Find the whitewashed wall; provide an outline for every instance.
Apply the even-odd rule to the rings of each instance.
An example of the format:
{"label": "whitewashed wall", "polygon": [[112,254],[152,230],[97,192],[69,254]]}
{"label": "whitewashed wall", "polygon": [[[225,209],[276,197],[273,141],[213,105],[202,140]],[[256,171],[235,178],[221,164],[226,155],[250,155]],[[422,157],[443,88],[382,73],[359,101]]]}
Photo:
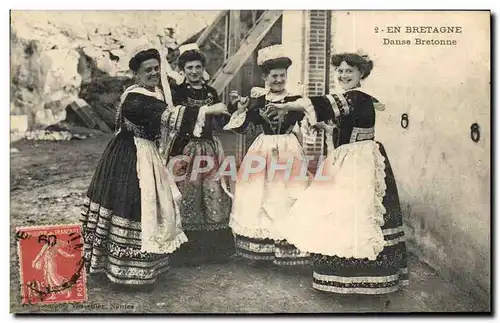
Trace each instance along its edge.
{"label": "whitewashed wall", "polygon": [[[376,138],[385,145],[396,176],[408,231],[409,247],[424,260],[465,289],[486,300],[489,294],[490,266],[490,50],[489,13],[435,12],[335,12],[332,25],[333,41],[333,52],[351,51],[363,48],[374,60],[376,66],[364,85],[386,104],[386,111],[377,113]],[[462,34],[452,35],[418,35],[373,33],[376,26],[387,31],[387,26],[462,26]],[[382,45],[384,37],[395,39],[413,39],[417,36],[421,38],[456,39],[459,43],[455,46],[392,46]],[[470,125],[476,122],[480,125],[481,139],[477,144],[470,139]],[[399,125],[402,113],[409,114],[409,127],[405,130]]]}

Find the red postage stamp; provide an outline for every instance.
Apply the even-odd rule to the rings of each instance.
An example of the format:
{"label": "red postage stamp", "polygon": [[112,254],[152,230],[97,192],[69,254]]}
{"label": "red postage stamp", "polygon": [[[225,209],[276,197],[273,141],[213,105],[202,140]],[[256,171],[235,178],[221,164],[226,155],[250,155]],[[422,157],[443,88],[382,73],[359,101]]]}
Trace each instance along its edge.
{"label": "red postage stamp", "polygon": [[80,224],[68,225],[26,227],[16,228],[16,237],[18,246],[19,264],[22,300],[22,304],[43,304],[77,302],[83,302],[87,300],[86,279],[83,254],[83,240]]}

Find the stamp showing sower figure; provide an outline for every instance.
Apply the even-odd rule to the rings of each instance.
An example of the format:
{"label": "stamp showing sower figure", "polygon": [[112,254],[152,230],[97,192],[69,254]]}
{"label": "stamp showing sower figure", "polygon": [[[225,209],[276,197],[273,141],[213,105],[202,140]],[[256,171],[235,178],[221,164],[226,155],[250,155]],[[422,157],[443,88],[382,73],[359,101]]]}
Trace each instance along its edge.
{"label": "stamp showing sower figure", "polygon": [[45,304],[79,302],[85,302],[87,298],[86,282],[83,252],[83,240],[81,232],[81,226],[77,224],[69,225],[39,226],[16,228],[16,236],[18,247],[20,280],[21,284],[22,304]]}

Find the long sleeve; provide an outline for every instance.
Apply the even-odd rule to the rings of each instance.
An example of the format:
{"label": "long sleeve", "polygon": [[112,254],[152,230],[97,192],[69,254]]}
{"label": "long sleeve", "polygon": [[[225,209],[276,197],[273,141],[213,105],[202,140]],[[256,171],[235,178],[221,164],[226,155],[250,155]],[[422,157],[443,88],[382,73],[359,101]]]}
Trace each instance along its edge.
{"label": "long sleeve", "polygon": [[162,114],[166,108],[166,104],[162,101],[147,97],[143,95],[134,93],[130,93],[122,106],[122,116],[137,125],[145,128],[159,126]]}
{"label": "long sleeve", "polygon": [[318,122],[331,120],[335,122],[342,121],[345,117],[350,116],[356,118],[359,114],[359,117],[364,118],[364,114],[370,114],[374,113],[373,108],[373,99],[361,91],[353,90],[343,93],[334,93],[322,96],[316,96],[308,98],[316,113],[317,119]]}
{"label": "long sleeve", "polygon": [[166,104],[162,101],[141,94],[133,93],[129,93],[122,106],[122,115],[124,119],[132,124],[128,127],[135,127],[137,132],[138,131],[144,132],[146,136],[153,139],[159,135],[161,121],[161,117],[166,108]]}
{"label": "long sleeve", "polygon": [[[359,90],[351,90],[343,93],[335,93],[319,97],[312,97],[308,99],[310,106],[313,106],[319,121],[333,121],[338,127],[333,136],[334,143],[341,145],[347,143],[352,142],[353,129],[364,132],[368,131],[369,135],[368,138],[373,135],[373,128],[375,124],[375,117],[374,98],[371,96]],[[307,100],[302,105],[306,106]],[[369,129],[367,130],[359,130],[361,129]]]}
{"label": "long sleeve", "polygon": [[376,115],[375,110],[375,106],[377,103],[374,98],[361,92],[355,93],[350,93],[346,93],[355,105],[355,108],[352,114],[353,118],[353,126],[360,128],[370,128],[375,126],[375,119]]}
{"label": "long sleeve", "polygon": [[145,104],[146,100],[140,95],[133,93],[129,93],[126,98],[121,107],[122,111],[122,116],[129,121],[138,126],[143,127],[147,120],[146,116],[144,112]]}
{"label": "long sleeve", "polygon": [[319,122],[321,122],[331,120],[335,120],[335,116],[330,102],[327,98],[326,96],[315,96],[309,98],[314,109],[316,113],[318,123]]}
{"label": "long sleeve", "polygon": [[173,88],[174,96],[174,106],[178,106],[179,113],[176,119],[177,121],[175,128],[177,129],[179,135],[183,137],[189,137],[193,136],[198,137],[209,137],[212,133],[215,121],[213,115],[206,115],[205,113],[208,107],[221,102],[216,90],[205,84],[199,89],[194,88],[189,84],[183,83]]}
{"label": "long sleeve", "polygon": [[173,100],[174,106],[181,106],[177,115],[175,126],[176,130],[179,134],[189,136],[193,133],[193,131],[199,111],[201,106],[186,106],[187,97],[188,97],[187,89],[181,85],[172,85]]}
{"label": "long sleeve", "polygon": [[154,132],[158,131],[161,123],[161,119],[162,115],[167,107],[165,103],[157,100],[156,100],[146,105],[144,113],[146,114],[146,119],[144,125],[147,131]]}
{"label": "long sleeve", "polygon": [[[224,125],[229,121],[229,117],[226,115],[212,115],[210,119],[212,119],[210,121],[212,124],[212,129],[215,130],[219,130],[223,129]],[[212,101],[211,105],[214,105],[222,102],[217,92],[214,88],[209,87],[209,92],[213,98],[213,103]]]}
{"label": "long sleeve", "polygon": [[181,121],[180,122],[180,133],[182,134],[191,135],[193,132],[200,109],[200,107],[187,107],[184,111],[183,117]]}
{"label": "long sleeve", "polygon": [[228,123],[224,126],[223,130],[229,130],[233,131],[237,133],[246,133],[250,124],[256,125],[261,123],[261,118],[259,112],[259,104],[262,104],[262,98],[257,98],[255,99],[250,99],[250,102],[247,111],[240,113],[236,109],[236,107],[230,107],[229,111],[233,113]]}

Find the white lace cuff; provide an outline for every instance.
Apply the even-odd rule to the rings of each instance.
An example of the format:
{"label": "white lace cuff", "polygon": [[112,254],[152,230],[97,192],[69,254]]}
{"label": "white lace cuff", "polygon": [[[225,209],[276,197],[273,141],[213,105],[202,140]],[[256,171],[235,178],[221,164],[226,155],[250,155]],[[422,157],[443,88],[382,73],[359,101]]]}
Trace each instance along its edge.
{"label": "white lace cuff", "polygon": [[207,111],[209,107],[207,106],[202,106],[199,110],[197,118],[195,124],[193,132],[193,135],[196,137],[200,137],[201,135],[202,130],[205,124],[206,116],[206,111]]}
{"label": "white lace cuff", "polygon": [[300,131],[302,135],[302,143],[308,145],[313,145],[316,143],[317,137],[317,130],[310,125],[308,123],[307,119],[303,119],[300,123]]}
{"label": "white lace cuff", "polygon": [[237,111],[232,114],[230,119],[228,123],[222,128],[225,130],[229,130],[241,127],[244,123],[246,119],[246,115],[247,113],[246,111],[240,112]]}
{"label": "white lace cuff", "polygon": [[308,98],[301,98],[297,100],[297,103],[301,105],[303,107],[305,115],[305,118],[310,126],[314,126],[317,122],[316,113],[313,105],[310,99]]}
{"label": "white lace cuff", "polygon": [[373,104],[375,109],[378,111],[384,111],[385,109],[385,105],[379,102],[374,102]]}
{"label": "white lace cuff", "polygon": [[298,104],[303,107],[305,115],[304,119],[300,123],[300,131],[301,129],[303,143],[309,145],[315,145],[317,138],[317,130],[313,126],[317,124],[316,113],[312,104],[311,100],[307,98],[301,98],[297,100]]}

